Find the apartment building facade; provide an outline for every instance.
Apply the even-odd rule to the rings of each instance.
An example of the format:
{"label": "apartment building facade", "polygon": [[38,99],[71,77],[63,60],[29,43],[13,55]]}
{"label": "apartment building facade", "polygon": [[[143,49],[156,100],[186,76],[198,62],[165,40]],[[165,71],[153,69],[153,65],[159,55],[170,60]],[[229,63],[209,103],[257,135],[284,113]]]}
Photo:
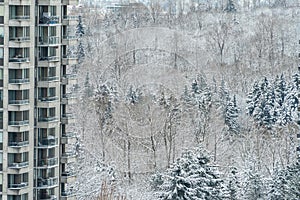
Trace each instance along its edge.
{"label": "apartment building facade", "polygon": [[78,4],[77,0],[0,0],[0,199],[9,200],[29,200],[33,199],[48,200],[59,199],[63,200],[76,199],[69,185],[76,177],[70,166],[76,159],[76,155],[72,149],[72,144],[76,139],[71,129],[74,118],[70,110],[70,106],[75,100],[72,93],[72,85],[77,82],[72,70],[77,63],[76,50],[77,41],[75,32],[75,28],[78,23],[78,16],[70,14],[70,6]]}

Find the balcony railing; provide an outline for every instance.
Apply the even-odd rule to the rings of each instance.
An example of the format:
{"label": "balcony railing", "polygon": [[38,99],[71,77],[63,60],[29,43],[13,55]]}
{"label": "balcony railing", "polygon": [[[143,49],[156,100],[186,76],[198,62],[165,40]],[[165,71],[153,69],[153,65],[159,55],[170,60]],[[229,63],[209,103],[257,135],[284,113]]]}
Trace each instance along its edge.
{"label": "balcony railing", "polygon": [[14,126],[20,126],[29,125],[29,120],[24,120],[22,121],[9,121],[9,125]]}
{"label": "balcony railing", "polygon": [[68,94],[64,94],[63,93],[62,98],[67,99],[77,98],[76,97],[76,95],[72,93],[66,93]]}
{"label": "balcony railing", "polygon": [[18,15],[16,16],[11,16],[11,18],[9,19],[16,20],[29,20],[30,18],[30,16],[28,15]]}
{"label": "balcony railing", "polygon": [[38,167],[47,167],[56,166],[58,163],[58,158],[51,158],[47,159],[40,159],[38,162]]}
{"label": "balcony railing", "polygon": [[77,77],[77,75],[75,74],[64,74],[62,78],[69,79],[76,79]]}
{"label": "balcony railing", "polygon": [[59,23],[59,16],[42,16],[39,21],[40,24],[55,24]]}
{"label": "balcony railing", "polygon": [[42,102],[50,102],[58,100],[58,97],[56,96],[52,96],[48,97],[39,97],[39,100]]}
{"label": "balcony railing", "polygon": [[41,195],[39,199],[40,200],[57,200],[57,197],[54,195]]}
{"label": "balcony railing", "polygon": [[38,178],[38,182],[37,180],[38,187],[49,187],[54,186],[58,184],[58,178],[56,177],[52,177],[54,178]]}
{"label": "balcony railing", "polygon": [[65,20],[79,20],[79,16],[75,15],[64,15],[63,18]]}
{"label": "balcony railing", "polygon": [[73,35],[65,35],[64,34],[63,39],[70,40],[77,39],[77,36]]}
{"label": "balcony railing", "polygon": [[78,58],[77,55],[63,55],[63,58],[66,59],[77,59]]}
{"label": "balcony railing", "polygon": [[63,133],[62,136],[64,138],[72,138],[76,137],[76,134],[73,132],[65,132],[67,133]]}
{"label": "balcony railing", "polygon": [[9,41],[20,42],[26,41],[30,41],[30,37],[28,36],[24,36],[22,37],[13,37],[9,38]]}
{"label": "balcony railing", "polygon": [[27,167],[29,166],[29,162],[27,161],[23,162],[17,163],[9,163],[8,166],[9,168],[14,169],[18,169],[22,168]]}
{"label": "balcony railing", "polygon": [[23,182],[19,183],[13,183],[8,185],[8,188],[11,189],[21,189],[28,186],[28,182]]}
{"label": "balcony railing", "polygon": [[76,176],[76,173],[74,172],[62,172],[61,176],[66,177],[71,177]]}
{"label": "balcony railing", "polygon": [[75,118],[73,113],[64,113],[63,115],[62,113],[62,118],[70,119],[74,119]]}
{"label": "balcony railing", "polygon": [[40,38],[40,45],[48,45],[59,44],[60,42],[59,37],[57,36],[49,36],[51,37]]}
{"label": "balcony railing", "polygon": [[47,146],[54,146],[58,144],[58,138],[53,138],[55,137],[51,138],[41,139],[42,140],[38,142],[38,146],[40,147]]}
{"label": "balcony railing", "polygon": [[23,100],[9,100],[9,104],[12,105],[24,105],[29,104],[29,99],[25,99]]}
{"label": "balcony railing", "polygon": [[28,146],[29,145],[29,141],[10,141],[8,144],[9,147],[17,147],[20,148],[18,147]]}
{"label": "balcony railing", "polygon": [[17,79],[9,79],[9,83],[14,84],[18,84],[29,83],[30,81],[30,79],[28,78],[19,78]]}
{"label": "balcony railing", "polygon": [[39,80],[42,81],[55,81],[59,80],[59,77],[57,76],[43,76],[45,77],[40,77]]}
{"label": "balcony railing", "polygon": [[41,61],[59,61],[59,56],[43,56],[38,59]]}
{"label": "balcony railing", "polygon": [[73,193],[75,192],[69,191],[62,191],[61,194],[62,197],[68,197],[76,195]]}
{"label": "balcony railing", "polygon": [[62,153],[61,157],[65,158],[76,157],[76,152],[64,152],[66,153]]}
{"label": "balcony railing", "polygon": [[55,116],[51,116],[47,117],[41,117],[39,118],[39,122],[47,122],[56,121],[59,119]]}
{"label": "balcony railing", "polygon": [[9,62],[18,62],[16,63],[29,62],[30,61],[29,57],[11,57],[10,59],[9,57]]}

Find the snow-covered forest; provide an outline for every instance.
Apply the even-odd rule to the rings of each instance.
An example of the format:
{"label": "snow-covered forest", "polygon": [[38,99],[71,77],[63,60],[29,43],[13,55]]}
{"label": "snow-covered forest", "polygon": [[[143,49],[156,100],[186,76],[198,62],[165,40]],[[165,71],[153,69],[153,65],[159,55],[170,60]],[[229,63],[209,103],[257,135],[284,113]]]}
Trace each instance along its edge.
{"label": "snow-covered forest", "polygon": [[[91,7],[84,0],[81,7],[72,9],[81,15],[75,31],[79,41],[77,49],[79,64],[73,69],[77,74],[78,83],[72,87],[78,98],[73,109],[77,116],[77,122],[73,128],[77,135],[76,151],[79,159],[73,166],[77,171],[77,181],[69,185],[69,189],[75,191],[78,199],[119,200],[146,200],[249,199],[300,199],[300,169],[299,158],[296,151],[299,143],[296,135],[300,137],[298,108],[299,104],[300,76],[298,69],[298,56],[300,28],[300,3],[296,0],[218,0],[214,1],[196,0],[187,2],[180,0],[149,0],[147,4],[131,3],[117,9],[105,9],[95,6]],[[297,38],[297,26],[299,33]]]}

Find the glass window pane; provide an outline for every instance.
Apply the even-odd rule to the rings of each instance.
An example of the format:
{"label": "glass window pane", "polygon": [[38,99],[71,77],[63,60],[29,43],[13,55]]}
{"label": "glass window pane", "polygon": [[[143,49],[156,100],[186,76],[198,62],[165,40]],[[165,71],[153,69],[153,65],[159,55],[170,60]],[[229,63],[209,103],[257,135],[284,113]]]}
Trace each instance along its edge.
{"label": "glass window pane", "polygon": [[0,5],[0,16],[4,16],[4,6],[2,5]]}
{"label": "glass window pane", "polygon": [[3,58],[3,48],[0,48],[0,58]]}

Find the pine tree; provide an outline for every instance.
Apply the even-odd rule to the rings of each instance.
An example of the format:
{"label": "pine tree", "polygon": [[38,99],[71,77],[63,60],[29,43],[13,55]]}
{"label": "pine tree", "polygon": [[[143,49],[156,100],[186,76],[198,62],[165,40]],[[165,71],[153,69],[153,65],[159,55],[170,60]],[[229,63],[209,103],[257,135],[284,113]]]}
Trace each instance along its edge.
{"label": "pine tree", "polygon": [[236,12],[237,11],[236,8],[235,4],[233,0],[228,0],[227,3],[227,7],[226,5],[225,11],[230,12]]}
{"label": "pine tree", "polygon": [[226,182],[227,192],[226,199],[232,200],[236,200],[241,199],[240,196],[241,196],[240,192],[241,188],[240,182],[239,182],[237,174],[238,174],[238,169],[236,167],[232,167],[230,168],[230,172],[229,174]]}
{"label": "pine tree", "polygon": [[84,97],[92,97],[93,93],[93,89],[90,83],[89,78],[89,73],[87,72],[85,81],[84,86]]}
{"label": "pine tree", "polygon": [[279,170],[277,167],[274,171],[272,178],[272,180],[269,193],[268,194],[268,199],[273,200],[285,199],[285,198],[287,191],[287,183],[285,179],[286,179],[286,170],[282,169],[283,170]]}
{"label": "pine tree", "polygon": [[259,105],[259,101],[261,97],[261,90],[259,86],[259,83],[256,81],[255,81],[252,91],[248,94],[247,101],[246,101],[248,105],[247,109],[247,113],[251,116],[253,115],[254,111],[257,107]]}
{"label": "pine tree", "polygon": [[78,16],[78,23],[76,27],[76,35],[81,38],[85,33],[85,30],[83,25],[82,18],[81,16]]}
{"label": "pine tree", "polygon": [[128,93],[126,97],[127,101],[131,104],[135,104],[138,103],[141,97],[141,92],[138,88],[134,90],[132,84],[129,89]]}
{"label": "pine tree", "polygon": [[225,119],[225,123],[228,127],[228,132],[229,130],[230,135],[237,135],[239,133],[240,129],[240,127],[237,120],[239,111],[237,107],[236,100],[236,96],[234,95],[233,99],[229,102],[226,108]]}
{"label": "pine tree", "polygon": [[288,167],[287,172],[286,180],[287,182],[287,186],[288,190],[286,195],[286,199],[293,200],[299,200],[300,194],[300,165],[299,158],[295,163]]}
{"label": "pine tree", "polygon": [[249,106],[248,107],[248,112],[254,119],[256,123],[260,126],[265,128],[269,130],[272,129],[273,125],[274,125],[276,120],[275,105],[275,95],[273,86],[271,85],[270,84],[267,78],[264,78],[259,87],[256,83],[254,86],[254,90],[251,95],[250,98],[248,98],[247,102]]}
{"label": "pine tree", "polygon": [[244,190],[244,199],[251,200],[261,200],[266,198],[266,186],[263,177],[257,171],[253,170],[252,169],[249,173],[248,171],[246,183]]}
{"label": "pine tree", "polygon": [[219,90],[219,106],[222,110],[222,113],[225,118],[226,109],[226,105],[227,107],[229,100],[230,102],[230,98],[228,90],[225,85],[225,82],[222,78],[221,84]]}
{"label": "pine tree", "polygon": [[82,38],[85,33],[85,30],[82,22],[82,18],[83,17],[79,16],[78,21],[78,23],[76,27],[76,35],[79,39],[77,50],[78,64],[82,63],[85,56],[85,52],[83,43],[82,42]]}
{"label": "pine tree", "polygon": [[193,151],[189,150],[184,152],[181,157],[177,159],[177,160],[162,176],[163,183],[159,187],[158,194],[158,198],[164,200],[180,200],[215,199],[222,199],[223,195],[222,190],[222,181],[217,171],[216,167],[209,164],[210,159],[205,151],[201,148],[200,148]]}

